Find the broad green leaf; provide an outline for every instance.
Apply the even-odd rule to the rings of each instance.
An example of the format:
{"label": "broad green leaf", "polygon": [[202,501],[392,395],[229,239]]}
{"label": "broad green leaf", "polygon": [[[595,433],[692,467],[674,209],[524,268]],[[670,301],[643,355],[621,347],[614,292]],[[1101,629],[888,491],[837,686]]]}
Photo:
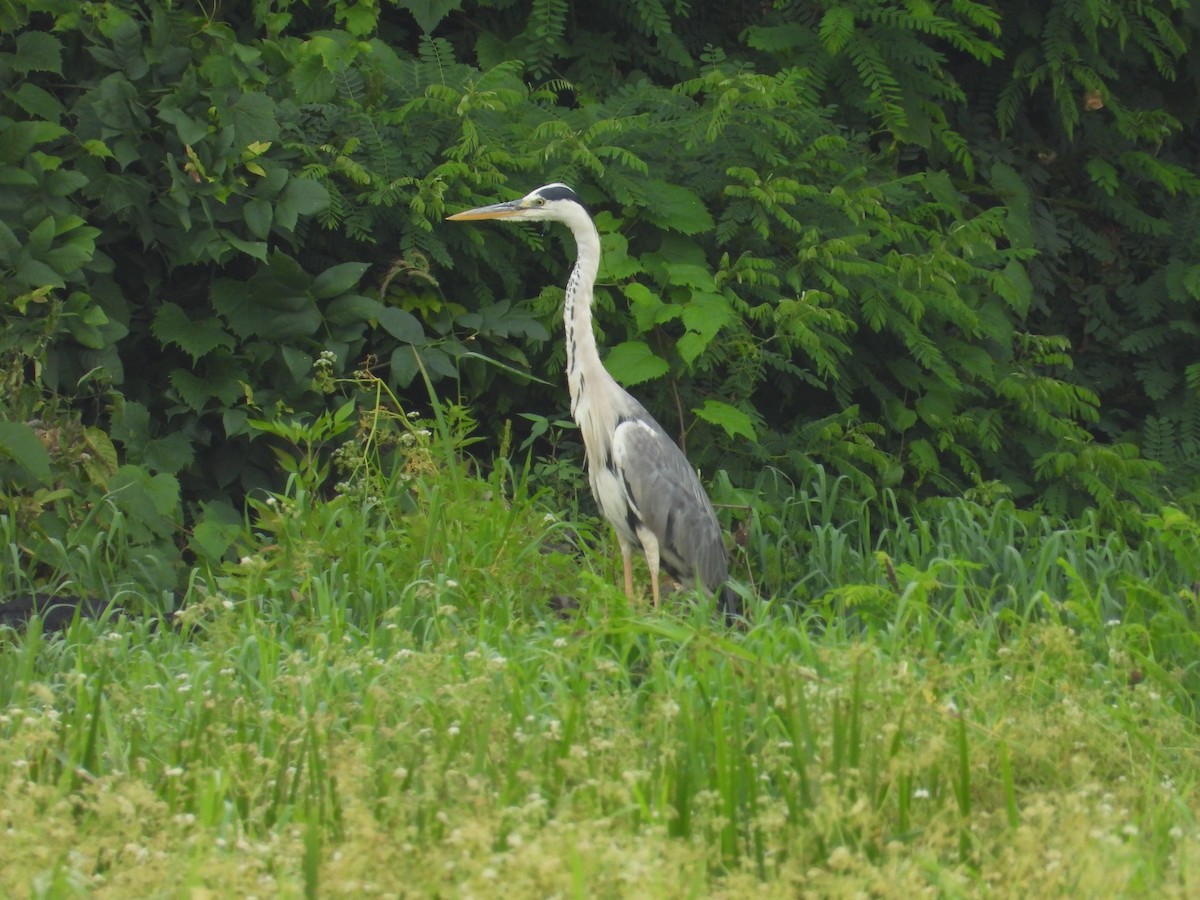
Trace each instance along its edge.
{"label": "broad green leaf", "polygon": [[691,302],[682,309],[681,317],[688,330],[677,342],[676,347],[682,358],[689,365],[706,350],[722,327],[737,318],[728,301],[723,295],[714,293],[701,293],[693,295]]}
{"label": "broad green leaf", "polygon": [[48,216],[43,219],[30,231],[25,243],[25,249],[33,258],[39,258],[49,249],[57,231],[56,224],[53,216]]}
{"label": "broad green leaf", "polygon": [[175,475],[190,465],[195,458],[190,436],[183,432],[175,431],[161,437],[148,441],[143,451],[142,460],[144,465],[157,472],[164,472]]}
{"label": "broad green leaf", "polygon": [[10,94],[12,101],[28,114],[34,117],[57,123],[63,114],[64,108],[60,101],[46,90],[31,83],[27,82],[20,85],[18,89]]}
{"label": "broad green leaf", "polygon": [[306,293],[312,281],[311,277],[296,259],[286,253],[273,252],[268,262],[268,269],[270,277],[286,288],[292,293],[297,294]]}
{"label": "broad green leaf", "polygon": [[627,386],[635,385],[665,375],[669,370],[668,363],[653,353],[649,346],[641,341],[628,341],[617,345],[610,350],[605,361],[605,366],[617,381]]}
{"label": "broad green leaf", "polygon": [[419,351],[420,359],[431,376],[435,376],[447,378],[455,378],[458,374],[457,366],[448,354],[443,350],[437,347],[427,347]]}
{"label": "broad green leaf", "polygon": [[306,378],[312,371],[313,358],[309,352],[294,346],[285,344],[280,347],[280,352],[287,370],[297,382]]}
{"label": "broad green leaf", "polygon": [[436,28],[449,13],[461,7],[461,0],[398,0],[397,5],[409,11],[424,34],[428,35]]}
{"label": "broad green leaf", "polygon": [[304,53],[297,64],[292,67],[289,80],[298,100],[303,103],[318,104],[327,102],[336,95],[336,83],[333,73],[328,69],[322,56],[317,53]]}
{"label": "broad green leaf", "polygon": [[664,303],[651,289],[641,283],[633,282],[623,286],[622,291],[630,302],[637,326],[639,332],[648,332],[656,325],[678,318],[683,313],[679,306]]}
{"label": "broad green leaf", "polygon": [[[165,102],[158,107],[158,118],[174,127],[179,140],[185,145],[192,145],[197,144],[207,135],[209,127],[208,122],[196,119],[183,110]],[[175,95],[169,95],[168,101],[175,101]]]}
{"label": "broad green leaf", "polygon": [[205,381],[192,373],[182,369],[175,369],[169,376],[170,383],[175,388],[181,399],[188,407],[197,412],[203,412],[213,395]]}
{"label": "broad green leaf", "polygon": [[383,307],[376,313],[376,318],[380,326],[393,337],[408,344],[420,344],[424,342],[424,330],[418,320],[411,314],[403,310],[393,307]]}
{"label": "broad green leaf", "polygon": [[8,165],[0,164],[0,185],[28,187],[33,187],[37,185],[37,179],[31,174],[23,169],[13,165]]}
{"label": "broad green leaf", "polygon": [[683,187],[656,181],[649,184],[644,191],[643,201],[646,205],[643,214],[648,220],[661,227],[673,230],[686,235],[692,235],[712,230],[715,224],[699,195]]}
{"label": "broad green leaf", "polygon": [[228,407],[243,396],[243,387],[237,378],[230,372],[218,370],[201,377],[182,369],[174,369],[168,379],[189,406],[198,411],[204,410],[210,399],[216,399],[220,407]]}
{"label": "broad green leaf", "polygon": [[200,558],[212,563],[221,561],[240,536],[244,527],[240,524],[221,522],[205,518],[197,523],[191,531],[188,540],[189,548]]}
{"label": "broad green leaf", "polygon": [[41,71],[62,75],[62,43],[58,38],[48,32],[31,30],[21,33],[16,40],[16,53],[9,58],[8,63],[15,71],[22,73]]}
{"label": "broad green leaf", "polygon": [[218,229],[221,235],[230,246],[251,257],[266,262],[269,247],[265,241],[246,241],[228,229]]}
{"label": "broad green leaf", "polygon": [[235,128],[235,142],[243,149],[256,142],[273,142],[278,139],[280,133],[275,102],[268,94],[256,91],[244,91],[238,93],[235,100],[226,110]]}
{"label": "broad green leaf", "polygon": [[171,475],[165,473],[152,476],[141,466],[123,465],[110,482],[110,495],[121,509],[132,519],[132,524],[139,526],[160,537],[171,535],[177,529],[180,510],[178,481]]}
{"label": "broad green leaf", "polygon": [[30,426],[22,422],[0,421],[0,453],[14,461],[40,483],[48,483],[51,478],[51,456]]}
{"label": "broad green leaf", "polygon": [[628,256],[628,241],[624,236],[618,233],[602,233],[601,239],[602,253],[602,260],[600,274],[600,278],[619,282],[636,275],[642,271],[639,261]]}
{"label": "broad green leaf", "polygon": [[134,401],[126,401],[118,405],[114,412],[110,434],[113,439],[123,444],[126,456],[139,454],[149,439],[150,427],[150,417],[148,409],[141,403]]}
{"label": "broad green leaf", "polygon": [[726,325],[738,318],[729,301],[723,294],[703,292],[692,295],[691,302],[683,307],[681,316],[683,322],[688,329],[697,333],[710,340]]}
{"label": "broad green leaf", "polygon": [[14,233],[4,221],[0,220],[0,262],[11,264],[20,254],[22,247],[21,243]]}
{"label": "broad green leaf", "polygon": [[236,335],[243,338],[252,337],[264,332],[269,326],[276,312],[248,298],[248,289],[245,282],[227,278],[218,278],[211,284],[210,295],[213,306]]}
{"label": "broad green leaf", "polygon": [[108,323],[108,317],[99,306],[85,305],[75,310],[64,319],[68,331],[77,342],[84,346],[94,350],[104,350],[107,345],[106,336],[100,328]]}
{"label": "broad green leaf", "polygon": [[3,138],[0,142],[0,163],[20,163],[26,159],[32,149],[39,144],[55,140],[68,134],[67,130],[60,125],[43,121],[22,121],[10,123],[4,126]]}
{"label": "broad green leaf", "polygon": [[273,216],[273,206],[268,200],[255,199],[246,202],[243,215],[248,228],[255,237],[265,240],[269,237]]}
{"label": "broad green leaf", "polygon": [[34,259],[24,259],[18,265],[16,271],[17,280],[32,288],[39,288],[45,286],[64,286],[64,280],[55,269],[44,263]]}
{"label": "broad green leaf", "polygon": [[89,155],[101,158],[114,158],[112,152],[107,145],[103,141],[96,139],[90,139],[83,142],[81,146]]}
{"label": "broad green leaf", "polygon": [[323,318],[313,302],[302,309],[274,314],[270,320],[267,330],[263,332],[263,336],[275,341],[295,340],[301,338],[316,338],[323,325]]}
{"label": "broad green leaf", "polygon": [[690,366],[708,347],[711,341],[697,332],[689,331],[676,341],[676,349],[685,363]]}
{"label": "broad green leaf", "polygon": [[49,174],[44,181],[44,189],[48,195],[58,197],[66,197],[88,185],[89,181],[88,177],[81,172],[70,169],[60,169]]}
{"label": "broad green leaf", "polygon": [[159,309],[154,319],[152,330],[156,337],[165,344],[174,344],[190,355],[194,363],[218,347],[233,348],[234,340],[215,317],[197,321],[190,319],[181,307],[172,303],[165,303]]}
{"label": "broad green leaf", "polygon": [[346,293],[358,283],[369,267],[370,263],[348,262],[337,265],[326,270],[316,277],[312,285],[311,292],[319,299],[329,299]]}
{"label": "broad green leaf", "polygon": [[410,385],[419,373],[418,361],[415,346],[408,344],[403,344],[395,349],[390,358],[391,379],[394,384],[402,388]]}
{"label": "broad green leaf", "polygon": [[378,4],[369,0],[358,0],[358,2],[348,2],[338,3],[335,7],[335,20],[344,25],[347,32],[357,37],[362,37],[371,33],[375,28],[379,15]]}
{"label": "broad green leaf", "polygon": [[325,318],[327,322],[337,325],[374,321],[378,321],[379,314],[384,308],[382,303],[372,298],[356,294],[343,294],[330,302],[325,309]]}
{"label": "broad green leaf", "polygon": [[327,188],[315,181],[294,177],[289,180],[275,209],[275,219],[278,226],[288,232],[293,231],[300,215],[312,215],[328,208],[330,200]]}
{"label": "broad green leaf", "polygon": [[94,245],[90,245],[91,242],[71,242],[56,247],[43,254],[42,258],[44,262],[65,278],[74,274],[93,258],[94,250]]}
{"label": "broad green leaf", "polygon": [[757,441],[752,420],[745,412],[723,401],[707,399],[702,407],[692,410],[700,419],[723,428],[730,437],[743,437],[752,442]]}

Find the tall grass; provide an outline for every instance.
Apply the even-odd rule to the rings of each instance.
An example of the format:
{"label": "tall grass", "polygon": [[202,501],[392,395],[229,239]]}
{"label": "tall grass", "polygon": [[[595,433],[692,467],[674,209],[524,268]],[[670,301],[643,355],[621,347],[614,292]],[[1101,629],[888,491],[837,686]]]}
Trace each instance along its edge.
{"label": "tall grass", "polygon": [[[1180,560],[1148,539],[1135,547],[1087,520],[1067,526],[1013,510],[950,500],[916,513],[842,496],[846,486],[819,473],[792,496],[760,484],[745,555],[769,596],[754,603],[745,628],[726,629],[705,600],[680,595],[658,612],[624,599],[601,527],[567,517],[504,460],[482,475],[460,464],[455,426],[446,416],[411,425],[394,467],[361,467],[341,495],[325,498],[298,476],[284,494],[256,498],[238,562],[196,573],[183,606],[74,622],[60,634],[29,628],[0,635],[0,871],[14,896],[171,896],[202,888],[227,895],[736,896],[762,891],[775,895],[1195,895],[1200,858],[1194,684],[1195,635]],[[23,589],[21,575],[4,573],[5,589]]]}

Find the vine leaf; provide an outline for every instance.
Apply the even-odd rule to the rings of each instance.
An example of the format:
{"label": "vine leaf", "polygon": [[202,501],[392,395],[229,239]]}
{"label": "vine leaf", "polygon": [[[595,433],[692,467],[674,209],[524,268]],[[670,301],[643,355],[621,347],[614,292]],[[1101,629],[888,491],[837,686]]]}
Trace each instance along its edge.
{"label": "vine leaf", "polygon": [[430,34],[450,12],[459,9],[461,5],[461,0],[403,0],[396,5],[409,10],[424,34]]}
{"label": "vine leaf", "polygon": [[627,386],[634,385],[660,377],[668,372],[669,367],[667,362],[653,353],[647,344],[641,341],[626,341],[612,348],[605,362],[606,367],[618,381]]}
{"label": "vine leaf", "polygon": [[233,348],[234,338],[221,327],[220,323],[215,317],[193,322],[179,305],[165,302],[159,309],[151,326],[155,336],[164,344],[174,344],[190,355],[194,363],[218,347]]}
{"label": "vine leaf", "polygon": [[707,399],[702,407],[692,410],[700,419],[723,428],[730,437],[742,436],[751,442],[756,442],[757,438],[750,416],[738,408],[719,400]]}

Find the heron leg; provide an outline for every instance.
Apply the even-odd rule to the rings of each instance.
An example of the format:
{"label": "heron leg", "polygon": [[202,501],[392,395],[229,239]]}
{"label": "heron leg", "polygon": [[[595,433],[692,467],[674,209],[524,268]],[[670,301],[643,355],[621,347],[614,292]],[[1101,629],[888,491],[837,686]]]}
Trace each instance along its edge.
{"label": "heron leg", "polygon": [[624,539],[619,540],[623,563],[624,587],[627,597],[631,602],[634,598],[632,570],[632,562],[633,548],[631,544]]}
{"label": "heron leg", "polygon": [[639,530],[638,537],[642,544],[650,574],[653,606],[658,608],[660,597],[659,573],[660,555],[659,542],[652,532],[646,529]]}

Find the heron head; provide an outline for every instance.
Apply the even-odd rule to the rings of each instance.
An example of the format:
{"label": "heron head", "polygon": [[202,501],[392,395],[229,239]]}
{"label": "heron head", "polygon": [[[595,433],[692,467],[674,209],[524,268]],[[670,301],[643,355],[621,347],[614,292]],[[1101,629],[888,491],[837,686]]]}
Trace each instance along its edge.
{"label": "heron head", "polygon": [[537,188],[522,198],[468,210],[446,217],[450,220],[460,221],[490,219],[545,220],[567,221],[572,211],[582,210],[581,201],[571,188],[561,183],[554,183]]}

